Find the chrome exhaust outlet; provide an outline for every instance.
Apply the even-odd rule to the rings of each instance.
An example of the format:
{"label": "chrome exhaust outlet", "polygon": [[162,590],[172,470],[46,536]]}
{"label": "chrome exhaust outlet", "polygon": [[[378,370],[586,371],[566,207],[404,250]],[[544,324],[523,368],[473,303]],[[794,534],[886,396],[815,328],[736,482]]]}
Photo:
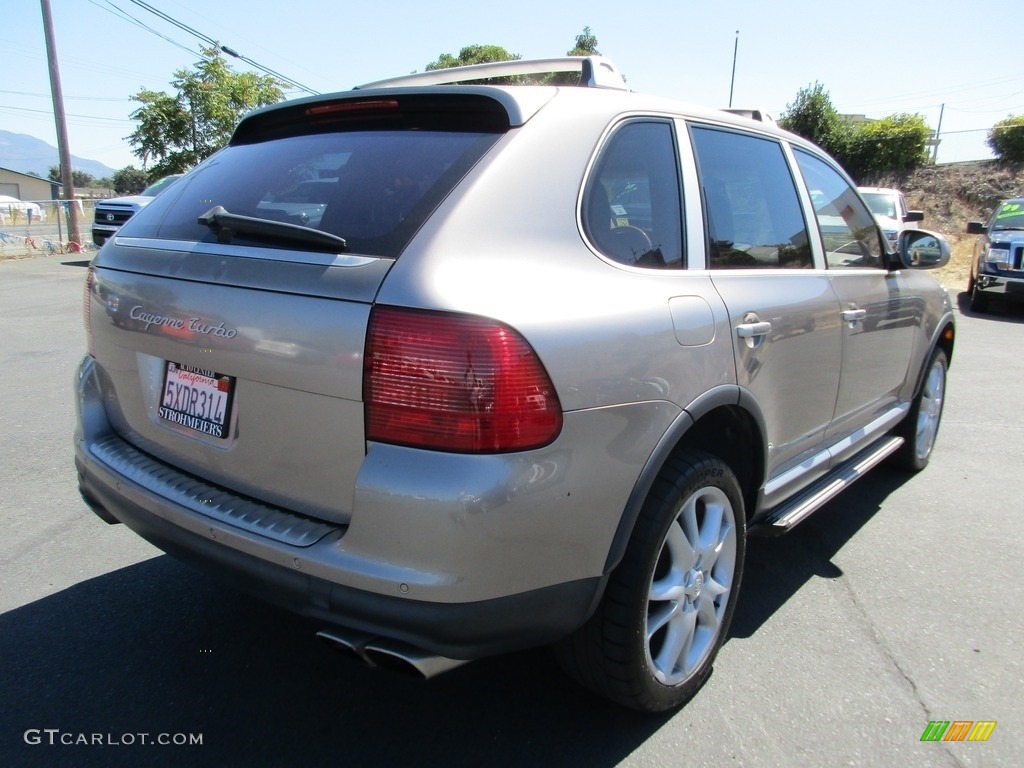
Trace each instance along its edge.
{"label": "chrome exhaust outlet", "polygon": [[468,661],[448,658],[431,653],[402,642],[334,628],[317,631],[317,636],[348,657],[369,666],[387,669],[423,679],[428,679],[440,674],[468,663]]}
{"label": "chrome exhaust outlet", "polygon": [[332,628],[319,631],[316,636],[350,659],[361,662],[368,666],[376,666],[365,652],[365,647],[373,638],[372,636],[354,632],[349,632]]}
{"label": "chrome exhaust outlet", "polygon": [[379,639],[366,646],[365,653],[378,666],[421,677],[423,679],[428,679],[468,663],[468,660],[461,660],[440,656],[401,642]]}

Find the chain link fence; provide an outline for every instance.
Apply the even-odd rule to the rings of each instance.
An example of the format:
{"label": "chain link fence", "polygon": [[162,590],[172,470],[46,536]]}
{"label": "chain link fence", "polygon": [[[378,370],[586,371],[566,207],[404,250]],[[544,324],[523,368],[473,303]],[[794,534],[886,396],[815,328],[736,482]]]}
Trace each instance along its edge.
{"label": "chain link fence", "polygon": [[932,156],[935,163],[940,165],[952,163],[994,159],[994,154],[986,142],[988,135],[988,129],[971,130],[943,132],[940,136],[938,146],[932,148]]}
{"label": "chain link fence", "polygon": [[[51,200],[23,201],[0,200],[0,259],[25,257],[43,253],[78,253],[95,251],[96,247],[92,241],[91,231],[96,201],[91,199],[77,200],[71,203]],[[70,231],[70,204],[77,208],[79,246],[71,242]]]}

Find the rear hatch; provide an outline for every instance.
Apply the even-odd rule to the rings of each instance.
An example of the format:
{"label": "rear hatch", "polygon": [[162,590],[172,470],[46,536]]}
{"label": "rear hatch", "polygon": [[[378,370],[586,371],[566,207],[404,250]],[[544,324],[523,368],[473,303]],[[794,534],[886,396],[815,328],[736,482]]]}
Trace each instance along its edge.
{"label": "rear hatch", "polygon": [[229,146],[211,158],[131,219],[93,261],[87,316],[90,350],[99,365],[106,415],[116,435],[156,459],[219,486],[296,512],[343,524],[349,519],[356,476],[365,452],[362,398],[363,352],[370,307],[391,265],[452,189],[510,126],[509,113],[500,102],[478,93],[404,93],[383,97],[378,92],[311,100],[262,111],[242,122]]}

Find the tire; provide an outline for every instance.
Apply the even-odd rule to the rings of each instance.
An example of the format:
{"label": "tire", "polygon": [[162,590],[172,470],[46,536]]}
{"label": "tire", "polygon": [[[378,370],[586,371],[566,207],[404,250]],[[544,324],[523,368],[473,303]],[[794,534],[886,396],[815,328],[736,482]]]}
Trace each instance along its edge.
{"label": "tire", "polygon": [[910,411],[897,433],[905,439],[904,444],[895,455],[898,464],[909,471],[917,472],[925,468],[929,461],[939,428],[945,397],[948,363],[946,353],[940,348],[935,348],[931,354],[921,387],[913,402]]}
{"label": "tire", "polygon": [[736,476],[725,462],[705,453],[689,452],[674,455],[659,474],[643,506],[621,563],[610,575],[603,599],[589,622],[555,648],[560,661],[568,673],[586,687],[625,706],[647,712],[661,712],[682,705],[697,692],[709,676],[716,655],[728,631],[738,595],[744,558],[746,528],[742,494]]}

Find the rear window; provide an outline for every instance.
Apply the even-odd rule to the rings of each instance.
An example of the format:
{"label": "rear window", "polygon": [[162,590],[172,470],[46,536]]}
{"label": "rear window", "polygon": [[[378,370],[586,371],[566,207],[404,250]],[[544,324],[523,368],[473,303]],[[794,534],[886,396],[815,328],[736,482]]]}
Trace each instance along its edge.
{"label": "rear window", "polygon": [[[197,219],[216,205],[234,214],[283,222],[318,229],[347,240],[349,252],[396,258],[431,212],[500,136],[505,126],[496,125],[492,113],[479,121],[461,111],[447,116],[434,112],[424,121],[422,110],[411,119],[396,104],[374,119],[363,110],[352,120],[352,110],[324,116],[323,106],[288,110],[285,121],[274,112],[262,134],[260,120],[241,126],[232,144],[214,156],[130,221],[121,231],[123,236],[217,243],[217,236]],[[232,241],[263,247],[298,247],[284,242],[268,242],[236,232]]]}

